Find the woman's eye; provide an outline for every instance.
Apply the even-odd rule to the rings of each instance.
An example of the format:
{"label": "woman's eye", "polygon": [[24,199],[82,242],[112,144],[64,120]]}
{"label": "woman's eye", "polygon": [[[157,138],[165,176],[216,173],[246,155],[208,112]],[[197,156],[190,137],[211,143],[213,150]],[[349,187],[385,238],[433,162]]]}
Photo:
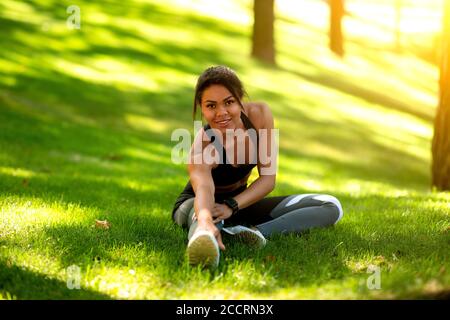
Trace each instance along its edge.
{"label": "woman's eye", "polygon": [[227,103],[225,104],[230,105],[234,103],[234,101],[233,100],[229,100],[225,102]]}
{"label": "woman's eye", "polygon": [[212,108],[215,106],[213,104],[209,104],[208,103],[207,108]]}

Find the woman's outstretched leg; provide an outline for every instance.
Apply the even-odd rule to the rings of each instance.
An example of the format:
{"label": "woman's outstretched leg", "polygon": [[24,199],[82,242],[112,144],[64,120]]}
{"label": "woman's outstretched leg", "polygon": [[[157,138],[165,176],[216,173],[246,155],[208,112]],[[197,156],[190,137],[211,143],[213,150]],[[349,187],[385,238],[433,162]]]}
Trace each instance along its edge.
{"label": "woman's outstretched leg", "polygon": [[300,233],[308,229],[318,227],[326,227],[337,223],[343,217],[343,211],[340,202],[334,196],[321,194],[304,194],[300,195],[295,195],[286,197],[271,210],[269,215],[272,220],[256,225],[256,227],[266,238],[276,233]]}
{"label": "woman's outstretched leg", "polygon": [[[195,198],[191,198],[184,201],[174,213],[173,219],[177,224],[186,229],[188,229],[188,240],[190,240],[194,233],[196,229],[198,224],[196,219],[193,219],[194,215],[194,202]],[[216,227],[221,230],[223,226],[223,222],[221,222],[216,224]]]}
{"label": "woman's outstretched leg", "polygon": [[175,212],[173,218],[176,223],[180,226],[184,228],[189,230],[188,235],[188,240],[191,238],[197,226],[197,222],[193,220],[194,212],[194,204],[195,198],[191,198],[184,201],[178,208]]}
{"label": "woman's outstretched leg", "polygon": [[[190,198],[183,202],[174,213],[173,220],[182,227],[189,230],[188,235],[187,257],[189,265],[202,265],[206,267],[211,267],[215,268],[219,264],[220,254],[219,246],[215,237],[211,232],[204,230],[197,230],[198,223],[196,219],[193,219],[195,214],[194,211],[194,202],[195,198]],[[217,227],[221,227],[222,223],[220,225],[216,224]]]}

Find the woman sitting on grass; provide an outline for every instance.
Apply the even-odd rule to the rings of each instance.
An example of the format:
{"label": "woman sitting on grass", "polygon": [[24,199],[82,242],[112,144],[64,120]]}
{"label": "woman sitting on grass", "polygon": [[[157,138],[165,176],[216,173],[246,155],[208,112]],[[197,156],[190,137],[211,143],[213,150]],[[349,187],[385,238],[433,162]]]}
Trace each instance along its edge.
{"label": "woman sitting on grass", "polygon": [[[276,174],[277,149],[274,145],[274,133],[272,112],[266,104],[253,102],[243,103],[244,89],[237,75],[229,67],[218,66],[209,68],[202,73],[197,81],[194,103],[194,118],[198,105],[207,124],[198,133],[191,148],[188,168],[190,180],[176,201],[173,211],[172,217],[177,224],[189,230],[187,252],[189,264],[215,267],[219,264],[220,249],[225,250],[220,233],[258,247],[264,246],[267,238],[276,233],[300,233],[310,228],[330,226],[338,222],[344,214],[340,203],[334,196],[317,194],[303,194],[264,198],[275,188]],[[247,187],[247,181],[254,166],[258,167],[259,177]]]}

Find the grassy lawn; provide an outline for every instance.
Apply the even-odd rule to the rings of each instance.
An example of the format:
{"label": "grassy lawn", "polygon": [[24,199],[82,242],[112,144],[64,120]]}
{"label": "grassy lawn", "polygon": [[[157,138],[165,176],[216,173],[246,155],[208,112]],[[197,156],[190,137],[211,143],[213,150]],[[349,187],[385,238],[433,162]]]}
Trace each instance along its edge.
{"label": "grassy lawn", "polygon": [[[385,43],[350,35],[350,30],[358,30],[358,20],[351,20],[345,60],[336,59],[327,49],[326,6],[320,1],[304,1],[319,18],[309,21],[280,12],[276,27],[278,69],[250,60],[251,1],[226,2],[231,8],[216,9],[213,15],[204,13],[217,2],[155,1],[76,1],[81,10],[81,30],[71,30],[66,27],[66,8],[73,3],[53,0],[19,1],[0,1],[0,237],[0,298],[11,299],[376,299],[433,298],[449,294],[450,193],[430,192],[430,152],[437,93],[437,66],[414,52],[395,53]],[[193,129],[191,116],[194,84],[199,73],[212,64],[227,64],[239,73],[252,100],[264,100],[271,106],[280,135],[280,155],[276,189],[270,195],[325,192],[341,199],[345,217],[333,228],[313,230],[301,236],[274,236],[265,248],[256,252],[240,244],[228,243],[217,271],[207,272],[187,266],[185,255],[187,234],[169,219],[173,203],[187,181],[186,167],[171,162],[171,132],[177,128]],[[80,267],[80,289],[68,289],[68,267]],[[382,288],[371,291],[367,285],[372,267],[379,267]],[[95,228],[95,220],[109,220],[110,229]],[[234,10],[229,16],[220,15],[227,9]]]}

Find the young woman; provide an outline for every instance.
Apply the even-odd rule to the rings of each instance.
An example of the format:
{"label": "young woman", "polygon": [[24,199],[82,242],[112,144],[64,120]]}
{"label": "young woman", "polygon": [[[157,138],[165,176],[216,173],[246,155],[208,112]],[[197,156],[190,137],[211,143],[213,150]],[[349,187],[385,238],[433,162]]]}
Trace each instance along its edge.
{"label": "young woman", "polygon": [[[182,227],[189,229],[187,250],[188,260],[191,265],[201,264],[206,266],[215,267],[219,264],[220,249],[225,250],[221,235],[223,234],[259,247],[264,246],[267,238],[276,233],[300,232],[315,227],[323,227],[335,224],[340,220],[343,214],[340,202],[333,196],[320,194],[299,194],[287,196],[265,197],[275,188],[276,174],[277,149],[274,145],[274,129],[272,113],[266,104],[253,102],[243,103],[245,92],[241,82],[233,70],[224,66],[217,66],[206,69],[198,78],[194,101],[194,119],[198,106],[207,123],[197,134],[191,148],[188,167],[190,180],[176,201],[172,214],[173,220]],[[259,177],[247,187],[247,182],[254,166],[258,169]]]}

